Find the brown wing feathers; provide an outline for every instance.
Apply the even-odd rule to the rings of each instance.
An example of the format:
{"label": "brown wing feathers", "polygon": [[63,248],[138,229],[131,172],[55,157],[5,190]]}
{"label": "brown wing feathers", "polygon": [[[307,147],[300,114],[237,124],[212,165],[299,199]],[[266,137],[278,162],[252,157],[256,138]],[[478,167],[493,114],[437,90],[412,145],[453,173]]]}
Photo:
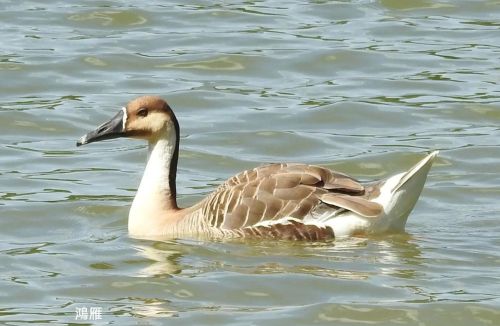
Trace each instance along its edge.
{"label": "brown wing feathers", "polygon": [[376,217],[382,213],[382,207],[377,203],[369,201],[361,197],[352,196],[340,194],[333,194],[329,193],[323,195],[320,197],[321,201],[327,204],[343,208],[354,212],[360,215],[367,217]]}
{"label": "brown wing feathers", "polygon": [[334,231],[329,227],[321,227],[314,225],[308,225],[292,220],[285,224],[276,224],[268,226],[263,226],[247,227],[239,230],[239,233],[245,236],[287,240],[299,240],[320,241],[334,238]]}
{"label": "brown wing feathers", "polygon": [[[332,213],[337,209],[345,209],[367,217],[373,217],[379,215],[383,209],[379,205],[363,198],[365,188],[357,181],[345,175],[320,167],[301,164],[271,164],[242,172],[234,176],[224,183],[212,194],[206,200],[203,207],[203,213],[211,226],[234,230],[238,229],[246,235],[257,235],[271,237],[317,240],[332,236],[332,230],[311,225],[305,225],[299,222],[309,214],[321,203],[332,206]],[[267,221],[277,220],[284,217],[291,217],[297,219],[284,224],[258,224]]]}

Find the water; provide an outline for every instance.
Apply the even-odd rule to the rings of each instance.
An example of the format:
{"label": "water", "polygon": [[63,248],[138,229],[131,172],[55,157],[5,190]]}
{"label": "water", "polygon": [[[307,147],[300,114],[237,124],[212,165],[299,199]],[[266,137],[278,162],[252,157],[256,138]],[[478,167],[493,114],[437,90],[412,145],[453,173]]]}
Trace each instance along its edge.
{"label": "water", "polygon": [[[129,325],[225,325],[396,324],[419,325],[500,325],[500,129],[500,46],[500,7],[497,1],[297,1],[215,3],[209,1],[170,3],[159,1],[3,1],[0,5],[1,44],[0,57],[0,322],[9,325],[87,323]],[[153,93],[167,97],[181,122],[181,152],[178,188],[183,206],[197,201],[232,174],[265,162],[308,162],[334,168],[364,180],[382,177],[410,166],[428,150],[441,149],[420,200],[408,222],[406,234],[320,243],[256,242],[208,242],[188,240],[148,241],[128,237],[125,219],[144,166],[146,146],[140,141],[114,140],[76,149],[75,140],[107,119],[134,96]],[[101,320],[75,320],[77,310],[102,308]]]}

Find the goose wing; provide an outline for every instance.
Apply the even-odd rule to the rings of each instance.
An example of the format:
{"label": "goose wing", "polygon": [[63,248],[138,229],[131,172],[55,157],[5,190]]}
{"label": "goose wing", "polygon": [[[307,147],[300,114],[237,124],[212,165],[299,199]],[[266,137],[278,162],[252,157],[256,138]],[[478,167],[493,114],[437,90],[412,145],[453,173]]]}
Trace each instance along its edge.
{"label": "goose wing", "polygon": [[203,202],[203,215],[211,226],[227,230],[236,230],[244,234],[248,233],[263,236],[317,239],[333,236],[333,230],[315,225],[301,223],[306,216],[311,216],[318,207],[323,211],[327,209],[333,215],[346,211],[351,211],[363,216],[370,217],[379,215],[382,210],[381,206],[364,198],[365,187],[354,179],[346,175],[317,166],[301,164],[271,164],[244,171],[232,177],[224,183]]}

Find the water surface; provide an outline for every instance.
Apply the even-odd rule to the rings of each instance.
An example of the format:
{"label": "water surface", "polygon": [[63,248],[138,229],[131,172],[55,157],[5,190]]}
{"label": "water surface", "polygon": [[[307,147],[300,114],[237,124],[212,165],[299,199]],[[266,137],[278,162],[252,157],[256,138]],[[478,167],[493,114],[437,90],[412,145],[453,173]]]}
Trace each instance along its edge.
{"label": "water surface", "polygon": [[[99,1],[71,2],[3,1],[0,5],[1,45],[0,62],[0,321],[9,325],[86,323],[132,325],[198,324],[215,325],[306,325],[317,324],[498,325],[500,321],[500,86],[500,8],[497,1],[361,0],[357,1],[246,1],[218,4],[208,1],[169,3],[161,1]],[[130,99],[141,94],[158,94],[167,98],[181,123],[181,147],[178,186],[180,204],[190,205],[232,174],[265,162],[304,162],[324,165],[365,180],[380,178],[409,167],[429,150],[441,150],[419,202],[409,220],[406,234],[318,243],[262,242],[209,242],[188,240],[146,241],[128,237],[126,217],[145,163],[146,145],[140,141],[114,140],[76,149],[76,139],[110,117]],[[95,321],[75,320],[77,309],[101,307],[102,319]]]}

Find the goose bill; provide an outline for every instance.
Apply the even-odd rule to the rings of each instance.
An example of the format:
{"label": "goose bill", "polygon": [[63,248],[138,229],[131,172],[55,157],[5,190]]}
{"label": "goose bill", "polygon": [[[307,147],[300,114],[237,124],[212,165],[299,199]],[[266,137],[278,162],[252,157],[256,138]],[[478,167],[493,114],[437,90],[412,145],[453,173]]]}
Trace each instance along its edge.
{"label": "goose bill", "polygon": [[79,139],[76,144],[78,146],[84,145],[89,143],[103,140],[112,139],[125,136],[124,123],[124,111],[120,110],[112,119],[104,123],[98,127],[93,131],[86,134]]}

